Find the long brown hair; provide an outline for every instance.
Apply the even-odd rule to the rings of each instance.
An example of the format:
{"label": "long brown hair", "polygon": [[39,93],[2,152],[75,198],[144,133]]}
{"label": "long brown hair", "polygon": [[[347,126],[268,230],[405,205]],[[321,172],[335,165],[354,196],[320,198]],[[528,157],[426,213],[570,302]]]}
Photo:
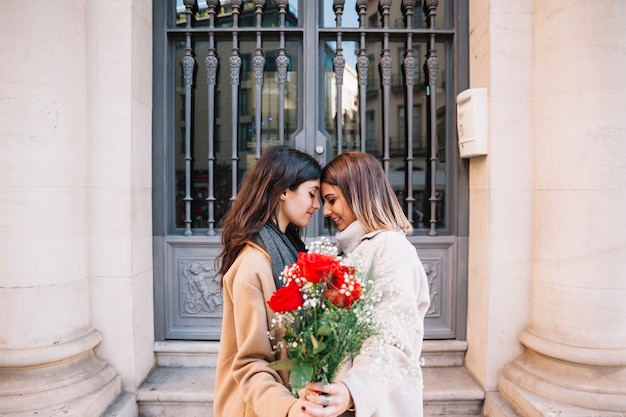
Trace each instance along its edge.
{"label": "long brown hair", "polygon": [[342,193],[355,216],[364,226],[368,232],[383,229],[396,229],[401,230],[406,234],[412,230],[412,226],[404,213],[396,196],[379,161],[370,154],[355,151],[341,154],[337,156],[326,165],[322,171],[321,182],[338,187]]}
{"label": "long brown hair", "polygon": [[[223,247],[216,259],[216,264],[220,266],[217,274],[223,276],[233,263],[248,241],[271,219],[276,215],[281,194],[288,189],[295,191],[303,182],[319,179],[321,175],[321,168],[318,162],[310,155],[293,148],[283,145],[267,148],[256,163],[247,174],[241,184],[236,198],[222,220],[223,229],[221,236]],[[291,223],[287,228],[286,234],[299,236],[299,229]]]}

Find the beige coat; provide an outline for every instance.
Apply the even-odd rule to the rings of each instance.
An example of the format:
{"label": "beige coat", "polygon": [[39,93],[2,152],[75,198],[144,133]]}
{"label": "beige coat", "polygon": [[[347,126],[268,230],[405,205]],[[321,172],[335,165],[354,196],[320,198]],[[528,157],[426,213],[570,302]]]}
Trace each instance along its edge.
{"label": "beige coat", "polygon": [[268,334],[272,313],[266,302],[276,289],[272,273],[270,258],[266,251],[251,242],[242,251],[223,278],[223,302],[224,308],[220,346],[217,365],[214,398],[214,417],[285,417],[296,400],[279,374],[267,367],[268,363],[275,360]]}

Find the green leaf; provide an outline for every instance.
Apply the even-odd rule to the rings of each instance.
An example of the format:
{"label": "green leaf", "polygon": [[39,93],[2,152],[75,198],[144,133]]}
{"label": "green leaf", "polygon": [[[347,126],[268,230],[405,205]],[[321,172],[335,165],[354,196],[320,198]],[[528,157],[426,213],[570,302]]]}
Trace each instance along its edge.
{"label": "green leaf", "polygon": [[291,371],[290,376],[290,384],[292,388],[292,391],[297,393],[298,391],[306,386],[306,384],[312,380],[314,370],[312,364],[305,362],[297,362]]}
{"label": "green leaf", "polygon": [[313,354],[317,354],[325,350],[327,346],[325,342],[321,341],[317,341],[319,342],[314,347]]}
{"label": "green leaf", "polygon": [[274,370],[281,371],[290,371],[295,368],[296,362],[294,359],[287,358],[283,358],[272,362],[268,364],[268,367]]}
{"label": "green leaf", "polygon": [[328,324],[323,324],[317,329],[316,334],[319,336],[327,336],[331,334],[332,332],[332,326]]}

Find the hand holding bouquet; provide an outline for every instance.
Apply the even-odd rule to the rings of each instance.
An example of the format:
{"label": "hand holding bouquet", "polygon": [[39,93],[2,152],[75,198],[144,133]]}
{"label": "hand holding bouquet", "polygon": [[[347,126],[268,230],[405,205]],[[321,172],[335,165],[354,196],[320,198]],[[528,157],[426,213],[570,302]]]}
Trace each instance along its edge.
{"label": "hand holding bouquet", "polygon": [[282,275],[284,286],[276,291],[267,303],[276,314],[270,334],[276,352],[286,351],[289,357],[269,363],[272,369],[290,371],[290,384],[294,395],[310,381],[326,383],[332,382],[341,366],[358,354],[364,341],[374,333],[375,329],[373,309],[377,301],[370,293],[373,281],[367,279],[366,273],[336,256],[336,248],[325,239],[312,244],[307,252],[300,253],[297,262],[286,267]]}

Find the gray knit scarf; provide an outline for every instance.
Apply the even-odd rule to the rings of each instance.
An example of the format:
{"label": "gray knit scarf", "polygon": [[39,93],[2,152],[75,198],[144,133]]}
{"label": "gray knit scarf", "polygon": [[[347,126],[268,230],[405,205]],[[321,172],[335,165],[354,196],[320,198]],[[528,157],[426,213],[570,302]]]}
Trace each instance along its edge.
{"label": "gray knit scarf", "polygon": [[289,230],[284,234],[273,221],[268,221],[255,237],[253,238],[254,242],[260,246],[268,252],[271,261],[274,280],[278,289],[282,287],[283,283],[280,276],[285,266],[296,262],[298,257],[298,253],[306,250],[303,242],[297,234]]}

